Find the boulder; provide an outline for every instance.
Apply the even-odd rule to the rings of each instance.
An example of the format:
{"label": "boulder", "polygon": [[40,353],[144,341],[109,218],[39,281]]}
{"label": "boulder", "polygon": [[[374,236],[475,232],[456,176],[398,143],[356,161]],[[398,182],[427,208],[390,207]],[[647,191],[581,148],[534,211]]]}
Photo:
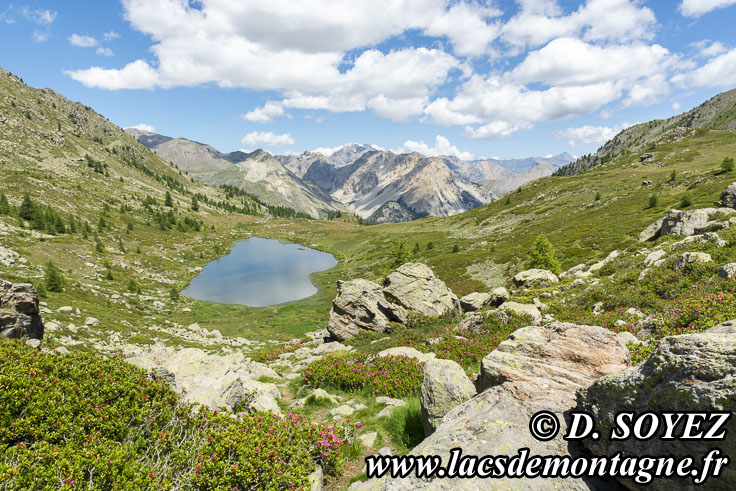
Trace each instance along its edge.
{"label": "boulder", "polygon": [[423,353],[412,347],[393,347],[381,351],[377,353],[376,357],[404,357],[415,358],[421,362],[425,363],[435,358],[436,354],[431,352],[427,353]]}
{"label": "boulder", "polygon": [[706,333],[713,334],[725,334],[736,335],[736,320],[729,320],[724,322],[710,328],[705,331]]}
{"label": "boulder", "polygon": [[629,364],[629,357],[625,342],[620,341],[611,331],[595,326],[580,326],[574,324],[556,322],[543,327],[532,326],[519,329],[482,360],[480,373],[475,381],[478,393],[507,381],[526,381],[541,380],[551,374],[555,376],[549,380],[550,387],[564,389],[573,386],[583,386],[585,380],[592,379],[620,370]]}
{"label": "boulder", "polygon": [[726,279],[731,279],[736,278],[736,263],[727,263],[720,267],[718,274],[721,278]]}
{"label": "boulder", "polygon": [[529,317],[534,325],[541,322],[542,314],[536,306],[532,304],[523,304],[515,302],[507,302],[500,306],[498,310],[502,312],[508,312],[523,316]]}
{"label": "boulder", "polygon": [[736,208],[736,181],[727,187],[720,195],[720,200],[721,206],[731,208]]}
{"label": "boulder", "polygon": [[509,292],[503,287],[498,287],[493,289],[490,293],[491,297],[489,301],[489,305],[496,307],[500,306],[502,304],[507,301],[510,297]]}
{"label": "boulder", "polygon": [[18,283],[14,284],[0,279],[0,318],[0,336],[16,339],[42,339],[44,334],[44,326],[40,311],[39,299],[35,288],[29,283]]}
{"label": "boulder", "polygon": [[8,267],[12,267],[16,265],[20,258],[19,254],[12,250],[0,246],[0,265]]}
{"label": "boulder", "polygon": [[474,292],[460,298],[460,306],[464,312],[472,312],[480,309],[486,305],[488,305],[491,299],[491,294],[487,293],[479,292]]}
{"label": "boulder", "polygon": [[700,252],[685,252],[679,256],[676,262],[675,267],[677,269],[681,269],[685,268],[688,264],[703,264],[707,263],[712,262],[712,258],[709,254]]}
{"label": "boulder", "polygon": [[405,263],[387,277],[384,282],[384,294],[408,310],[415,311],[427,316],[440,316],[449,312],[459,309],[459,301],[457,297],[446,285],[443,281],[436,277],[429,267],[420,263]]}
{"label": "boulder", "polygon": [[523,271],[515,275],[512,279],[514,286],[519,287],[531,288],[537,286],[542,287],[546,287],[559,282],[559,278],[555,274],[548,270],[535,268]]}
{"label": "boulder", "polygon": [[[553,324],[543,328],[528,327],[515,332],[511,339],[501,344],[505,358],[497,358],[495,368],[497,385],[488,385],[483,392],[451,410],[443,419],[436,431],[411,451],[412,455],[441,455],[444,463],[448,461],[451,449],[460,447],[464,455],[517,455],[521,449],[529,448],[529,455],[579,455],[573,445],[562,438],[563,431],[550,441],[542,442],[532,437],[529,430],[530,417],[541,409],[556,413],[564,429],[566,412],[575,406],[575,389],[589,385],[596,377],[627,367],[629,359],[628,349],[609,331],[599,327],[578,326],[570,324]],[[573,478],[563,479],[542,478],[522,479],[499,478],[490,480],[481,478],[459,479],[436,478],[430,481],[421,480],[413,476],[403,479],[387,478],[383,486],[384,490],[442,489],[446,490],[461,489],[588,490],[598,484],[600,489],[609,489],[594,481]]]}
{"label": "boulder", "polygon": [[604,259],[592,265],[588,270],[588,272],[592,273],[597,271],[601,269],[608,264],[620,256],[620,251],[614,250]]}
{"label": "boulder", "polygon": [[473,397],[476,393],[475,387],[459,364],[451,360],[434,359],[428,362],[424,366],[420,397],[422,420],[425,436],[431,435],[441,423],[443,418],[450,410]]}
{"label": "boulder", "polygon": [[371,448],[374,444],[378,436],[377,432],[371,432],[367,433],[361,434],[358,438],[364,447]]}
{"label": "boulder", "polygon": [[665,217],[661,218],[645,229],[639,236],[639,241],[642,242],[654,239],[661,236],[672,235],[692,236],[702,232],[708,227],[711,217],[716,214],[732,214],[736,212],[733,208],[703,208],[692,210],[671,210]]}
{"label": "boulder", "polygon": [[663,250],[658,250],[648,254],[644,261],[645,266],[648,267],[652,266],[656,262],[660,260],[666,256],[666,252]]}
{"label": "boulder", "polygon": [[404,309],[387,301],[379,285],[364,279],[337,282],[337,295],[333,302],[327,326],[327,330],[331,336],[340,341],[348,339],[355,335],[362,329],[377,332],[385,332],[391,322],[406,322],[406,314]]}
{"label": "boulder", "polygon": [[[713,332],[714,333],[688,334],[665,338],[657,344],[652,354],[637,366],[597,380],[590,386],[579,391],[577,398],[577,409],[589,412],[594,418],[601,436],[599,440],[585,439],[584,444],[595,455],[613,455],[618,452],[630,455],[672,456],[679,458],[691,456],[699,468],[703,457],[713,448],[719,448],[723,454],[732,457],[736,452],[736,439],[730,436],[721,442],[687,439],[661,440],[661,432],[646,441],[632,439],[615,441],[609,440],[612,423],[616,414],[622,411],[633,411],[639,414],[648,411],[663,412],[667,411],[736,412],[736,335]],[[668,491],[694,488],[692,480],[657,478],[649,485],[650,489]],[[736,489],[736,469],[729,465],[717,479],[711,478],[707,484],[713,489]],[[731,417],[725,428],[729,435],[736,435],[736,418]],[[620,478],[621,482],[631,489],[638,489],[637,483]]]}

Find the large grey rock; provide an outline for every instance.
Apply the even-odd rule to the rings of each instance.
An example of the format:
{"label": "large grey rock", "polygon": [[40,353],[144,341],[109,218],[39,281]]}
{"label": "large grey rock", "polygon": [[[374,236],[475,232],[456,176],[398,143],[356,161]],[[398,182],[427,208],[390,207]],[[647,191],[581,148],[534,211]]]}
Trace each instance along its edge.
{"label": "large grey rock", "polygon": [[334,299],[327,326],[328,332],[336,339],[342,341],[350,338],[357,334],[361,329],[377,332],[384,332],[389,326],[389,322],[406,322],[406,312],[402,307],[390,303],[385,297],[379,285],[364,279],[355,280],[337,282],[337,295]]}
{"label": "large grey rock", "polygon": [[711,334],[719,334],[736,335],[736,320],[729,320],[724,322],[710,328],[705,331],[706,333]]}
{"label": "large grey rock", "polygon": [[491,298],[491,294],[483,292],[474,292],[460,298],[460,305],[464,313],[465,312],[471,312],[476,311],[489,304]]}
{"label": "large grey rock", "polygon": [[666,256],[666,251],[662,250],[657,250],[659,251],[654,251],[647,255],[644,261],[645,266],[648,267],[652,266],[653,264],[662,259]]}
{"label": "large grey rock", "polygon": [[720,198],[721,206],[732,208],[736,208],[736,182],[731,184],[721,193]]}
{"label": "large grey rock", "polygon": [[720,267],[718,274],[722,278],[727,279],[731,279],[736,278],[736,263],[727,263]]}
{"label": "large grey rock", "polygon": [[674,235],[691,236],[703,232],[708,226],[712,216],[718,213],[725,214],[732,214],[736,212],[733,208],[703,208],[692,210],[671,210],[665,217],[661,218],[645,229],[639,236],[639,241],[642,242],[654,239],[661,236],[670,235]]}
{"label": "large grey rock", "polygon": [[707,263],[712,262],[712,258],[709,254],[700,252],[685,252],[679,256],[676,262],[675,267],[677,269],[682,269],[691,264],[703,264]]}
{"label": "large grey rock", "polygon": [[[448,461],[451,449],[460,447],[464,455],[516,455],[522,448],[528,448],[530,455],[569,455],[573,447],[561,437],[564,431],[552,440],[544,443],[533,438],[529,431],[529,422],[532,415],[541,410],[551,411],[558,416],[564,429],[564,413],[575,406],[575,389],[589,385],[596,377],[626,367],[629,359],[628,350],[610,331],[598,327],[578,326],[570,324],[554,324],[544,328],[530,328],[514,333],[515,340],[510,340],[518,354],[502,372],[508,374],[495,380],[501,384],[487,387],[485,391],[451,410],[434,433],[411,451],[412,455],[440,455],[444,462]],[[383,490],[456,490],[516,489],[545,491],[551,489],[588,490],[597,483],[580,479],[480,479],[435,479],[427,481],[412,477],[404,479],[386,479]]]}
{"label": "large grey rock", "polygon": [[505,312],[510,312],[519,315],[529,317],[534,324],[540,323],[542,318],[542,314],[536,306],[532,304],[523,304],[515,302],[506,302],[499,307],[498,311]]}
{"label": "large grey rock", "polygon": [[429,267],[421,263],[405,263],[387,277],[384,282],[384,293],[405,308],[429,316],[438,316],[459,309],[459,301],[457,297],[446,285],[443,281],[436,277]]}
{"label": "large grey rock", "polygon": [[423,428],[426,436],[431,435],[441,423],[443,418],[450,410],[473,397],[476,393],[475,387],[459,364],[451,360],[434,359],[426,363],[423,372],[423,381],[421,387],[420,398]]}
{"label": "large grey rock", "polygon": [[529,288],[537,286],[545,287],[559,282],[559,278],[555,274],[548,270],[535,268],[520,272],[513,277],[512,280],[513,284],[517,287],[524,287]]}
{"label": "large grey rock", "polygon": [[[736,418],[732,416],[726,427],[729,436],[720,442],[676,439],[667,441],[660,439],[661,433],[645,441],[630,440],[612,441],[608,438],[616,413],[623,411],[633,411],[639,414],[648,411],[663,412],[667,411],[736,412],[736,335],[715,333],[687,334],[665,338],[658,343],[653,353],[637,366],[600,379],[578,393],[577,408],[593,415],[602,436],[599,440],[587,439],[583,441],[594,455],[612,455],[620,451],[627,455],[673,456],[678,458],[691,455],[699,468],[702,458],[713,448],[718,448],[728,457],[736,454]],[[669,491],[695,488],[690,479],[673,479],[657,478],[648,488],[655,490]],[[736,489],[736,470],[732,465],[727,467],[718,479],[711,478],[706,486],[710,489]],[[639,489],[635,482],[621,480],[629,489]]]}
{"label": "large grey rock", "polygon": [[44,325],[40,313],[39,299],[34,287],[28,283],[18,283],[14,284],[0,279],[0,310],[0,331],[0,335],[10,338],[19,339],[43,339]]}
{"label": "large grey rock", "polygon": [[477,391],[481,392],[491,387],[515,380],[532,381],[539,381],[549,378],[549,387],[565,390],[573,386],[584,386],[587,379],[594,379],[621,369],[630,362],[626,344],[608,330],[595,326],[583,326],[567,323],[555,322],[546,326],[540,327],[532,326],[519,329],[513,333],[494,350],[482,360],[480,372],[476,380]]}
{"label": "large grey rock", "polygon": [[238,410],[280,412],[276,400],[282,396],[276,384],[259,382],[255,379],[265,376],[280,378],[273,370],[264,365],[246,358],[240,352],[222,356],[196,348],[176,349],[160,345],[155,345],[147,349],[136,347],[127,347],[124,351],[128,351],[127,362],[154,373],[167,373],[173,377],[173,389],[182,395],[183,399],[189,402],[202,404],[214,409],[233,411]]}
{"label": "large grey rock", "polygon": [[510,295],[506,288],[502,287],[498,287],[493,289],[490,293],[491,297],[489,301],[489,304],[495,307],[499,306],[505,302],[510,298]]}

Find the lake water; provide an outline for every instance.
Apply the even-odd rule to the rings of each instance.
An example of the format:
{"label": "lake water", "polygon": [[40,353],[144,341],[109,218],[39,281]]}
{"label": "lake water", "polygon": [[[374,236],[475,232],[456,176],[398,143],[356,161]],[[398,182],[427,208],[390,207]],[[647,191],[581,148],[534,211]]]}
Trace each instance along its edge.
{"label": "lake water", "polygon": [[282,243],[277,240],[254,237],[240,242],[231,248],[230,254],[215,260],[206,265],[201,273],[194,278],[182,294],[195,299],[228,304],[238,304],[254,307],[262,307],[302,299],[317,293],[318,289],[313,285],[309,277],[311,273],[329,270],[337,264],[337,260],[330,254],[307,248],[298,244]]}

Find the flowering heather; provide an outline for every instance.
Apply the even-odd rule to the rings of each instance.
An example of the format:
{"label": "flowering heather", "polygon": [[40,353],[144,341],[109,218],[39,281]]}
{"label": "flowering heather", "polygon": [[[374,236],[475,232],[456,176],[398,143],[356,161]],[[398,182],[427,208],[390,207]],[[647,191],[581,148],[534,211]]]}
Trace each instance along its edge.
{"label": "flowering heather", "polygon": [[257,352],[256,354],[252,356],[252,360],[263,363],[272,361],[278,358],[282,354],[292,352],[302,347],[302,343],[294,343],[296,344],[284,345],[279,345],[275,347],[268,348]]}
{"label": "flowering heather", "polygon": [[350,392],[369,391],[373,394],[394,397],[408,396],[414,393],[421,387],[423,363],[414,358],[402,356],[394,357],[378,357],[369,362],[366,354],[358,353],[352,353],[348,355],[327,356],[320,360],[313,362],[305,368],[304,381],[308,384],[316,387],[322,385],[331,386]]}

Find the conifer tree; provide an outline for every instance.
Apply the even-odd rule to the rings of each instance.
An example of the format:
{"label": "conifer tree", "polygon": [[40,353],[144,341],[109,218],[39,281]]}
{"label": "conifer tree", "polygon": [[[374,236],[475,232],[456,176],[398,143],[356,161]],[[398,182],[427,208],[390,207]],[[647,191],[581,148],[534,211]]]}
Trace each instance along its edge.
{"label": "conifer tree", "polygon": [[0,196],[0,215],[9,215],[11,211],[9,202],[4,192]]}
{"label": "conifer tree", "polygon": [[412,259],[412,254],[408,246],[406,239],[401,237],[394,240],[392,249],[391,254],[391,267],[394,269],[408,262]]}
{"label": "conifer tree", "polygon": [[173,207],[173,200],[171,195],[169,191],[167,189],[165,197],[165,206],[168,207]]}
{"label": "conifer tree", "polygon": [[48,291],[55,292],[62,292],[64,285],[64,280],[62,275],[55,263],[50,261],[45,264],[45,273],[44,280],[45,286]]}
{"label": "conifer tree", "polygon": [[25,193],[21,204],[19,210],[19,216],[26,220],[33,220],[34,216],[36,213],[36,207],[31,199],[29,194]]}
{"label": "conifer tree", "polygon": [[540,234],[535,241],[533,245],[528,263],[528,267],[533,268],[546,269],[558,275],[561,271],[560,264],[556,258],[554,247],[544,234]]}

